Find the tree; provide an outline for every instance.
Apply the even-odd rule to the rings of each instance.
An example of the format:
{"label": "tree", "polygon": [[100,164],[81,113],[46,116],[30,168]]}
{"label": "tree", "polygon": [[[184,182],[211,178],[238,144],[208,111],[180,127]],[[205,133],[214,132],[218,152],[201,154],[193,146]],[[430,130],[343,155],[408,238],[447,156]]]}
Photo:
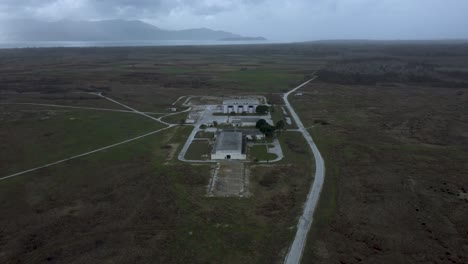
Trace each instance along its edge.
{"label": "tree", "polygon": [[274,127],[267,123],[267,124],[261,127],[260,130],[263,133],[268,137],[272,136],[275,130],[275,127]]}
{"label": "tree", "polygon": [[217,121],[213,121],[213,126],[216,127],[218,126],[218,122]]}
{"label": "tree", "polygon": [[265,119],[259,119],[256,124],[256,128],[258,129],[267,136],[271,136],[275,130],[275,127],[271,126]]}
{"label": "tree", "polygon": [[266,120],[265,119],[261,119],[257,121],[256,124],[256,128],[260,129],[262,127],[266,124],[268,124]]}
{"label": "tree", "polygon": [[204,124],[202,124],[201,126],[200,124],[200,129],[204,130],[205,129],[208,127]]}
{"label": "tree", "polygon": [[285,124],[284,120],[279,120],[276,124],[276,129],[279,130],[283,130],[285,128]]}
{"label": "tree", "polygon": [[260,105],[256,107],[256,113],[259,114],[267,114],[269,111],[269,107],[266,105]]}

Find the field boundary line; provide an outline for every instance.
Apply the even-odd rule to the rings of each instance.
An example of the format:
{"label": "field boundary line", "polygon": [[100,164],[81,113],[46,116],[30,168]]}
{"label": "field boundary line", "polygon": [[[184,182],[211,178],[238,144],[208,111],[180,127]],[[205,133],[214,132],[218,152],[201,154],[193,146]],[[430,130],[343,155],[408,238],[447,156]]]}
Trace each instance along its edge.
{"label": "field boundary line", "polygon": [[[109,111],[127,113],[132,113],[139,114],[139,113],[134,111],[128,110],[114,109],[102,108],[88,107],[72,106],[62,105],[50,104],[30,103],[0,103],[0,105],[25,105],[46,106],[53,107],[66,108],[79,109],[90,110]],[[165,113],[159,112],[142,112],[140,113],[148,114],[153,114],[164,115],[173,114],[175,113],[167,112],[163,112]],[[178,112],[176,113],[180,113],[182,112]]]}
{"label": "field boundary line", "polygon": [[170,124],[163,121],[159,118],[156,118],[144,113],[145,112],[141,112],[131,107],[117,101],[101,94],[102,93],[89,93],[104,98],[112,102],[122,106],[136,113],[144,116],[153,120],[169,126]]}
{"label": "field boundary line", "polygon": [[21,175],[41,169],[48,167],[68,161],[99,152],[105,150],[121,145],[152,135],[168,129],[173,127],[176,125],[168,125],[170,126],[164,128],[147,133],[143,135],[139,136],[117,143],[110,145],[94,150],[84,153],[77,155],[64,159],[44,165],[20,172],[3,177],[0,178],[0,182],[1,181]]}

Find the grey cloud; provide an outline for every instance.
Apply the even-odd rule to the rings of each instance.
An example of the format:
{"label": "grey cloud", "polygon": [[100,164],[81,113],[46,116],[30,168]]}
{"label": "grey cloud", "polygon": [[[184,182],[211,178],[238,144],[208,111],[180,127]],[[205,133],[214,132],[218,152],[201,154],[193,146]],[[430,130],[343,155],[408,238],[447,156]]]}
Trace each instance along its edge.
{"label": "grey cloud", "polygon": [[463,0],[0,0],[0,18],[32,18],[50,20],[57,20],[65,18],[89,20],[98,19],[140,19],[164,28],[179,29],[194,27],[206,27],[230,31],[246,35],[262,35],[271,39],[304,40],[330,38],[468,38],[468,31],[464,28],[468,23],[468,0]]}
{"label": "grey cloud", "polygon": [[185,10],[188,12],[199,15],[213,15],[234,9],[239,6],[259,3],[265,0],[210,0],[201,1],[191,0],[2,0],[0,4],[0,13],[6,14],[7,13],[18,18],[32,16],[46,19],[73,14],[79,15],[86,18],[87,15],[89,19],[104,18],[118,18],[143,19],[151,16],[167,14],[174,10]]}

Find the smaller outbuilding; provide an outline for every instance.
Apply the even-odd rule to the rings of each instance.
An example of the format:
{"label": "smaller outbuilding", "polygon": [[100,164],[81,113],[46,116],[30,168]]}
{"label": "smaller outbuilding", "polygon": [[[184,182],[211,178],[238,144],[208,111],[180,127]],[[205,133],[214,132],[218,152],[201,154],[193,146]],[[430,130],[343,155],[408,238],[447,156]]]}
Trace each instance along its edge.
{"label": "smaller outbuilding", "polygon": [[194,124],[196,123],[196,119],[192,116],[188,116],[188,117],[185,121],[186,124]]}
{"label": "smaller outbuilding", "polygon": [[265,134],[260,131],[256,129],[244,129],[246,130],[242,130],[242,132],[244,136],[247,140],[262,140],[265,138]]}
{"label": "smaller outbuilding", "polygon": [[232,117],[231,119],[231,123],[233,126],[240,127],[255,127],[258,120],[262,119],[258,117]]}

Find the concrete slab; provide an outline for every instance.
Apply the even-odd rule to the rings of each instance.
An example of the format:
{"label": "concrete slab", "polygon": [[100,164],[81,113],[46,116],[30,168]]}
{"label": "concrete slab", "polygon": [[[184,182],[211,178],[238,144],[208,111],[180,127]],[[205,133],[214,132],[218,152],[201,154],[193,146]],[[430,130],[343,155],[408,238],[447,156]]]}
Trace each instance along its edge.
{"label": "concrete slab", "polygon": [[242,162],[234,161],[222,161],[224,162],[219,162],[217,168],[213,170],[213,173],[208,190],[208,196],[223,197],[245,197],[249,196],[248,185],[248,173],[246,174],[247,167]]}

